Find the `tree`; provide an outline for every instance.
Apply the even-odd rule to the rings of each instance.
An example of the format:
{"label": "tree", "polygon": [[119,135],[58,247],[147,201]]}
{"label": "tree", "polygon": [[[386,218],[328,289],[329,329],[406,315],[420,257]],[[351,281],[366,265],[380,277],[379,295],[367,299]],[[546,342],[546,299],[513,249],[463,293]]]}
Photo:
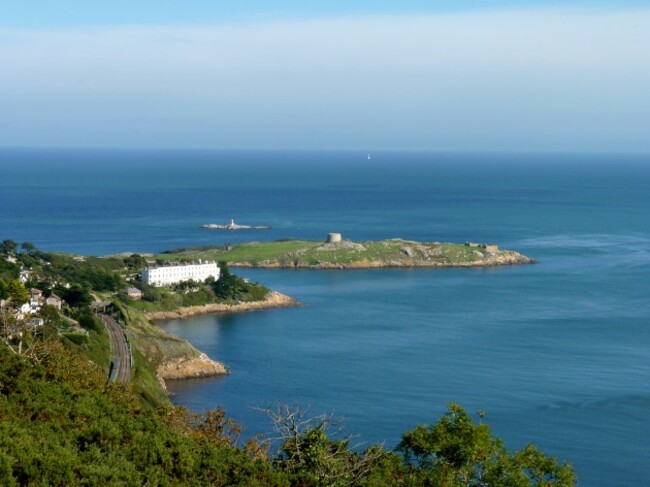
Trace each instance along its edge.
{"label": "tree", "polygon": [[29,301],[30,297],[29,293],[25,287],[19,281],[14,279],[9,281],[7,285],[8,295],[12,302],[15,307],[19,307],[23,304]]}
{"label": "tree", "polygon": [[7,239],[0,244],[0,253],[7,255],[11,254],[15,252],[17,248],[17,244],[13,240]]}
{"label": "tree", "polygon": [[309,410],[278,403],[275,408],[260,409],[270,417],[281,444],[273,462],[282,470],[297,476],[304,482],[298,485],[307,485],[335,487],[344,487],[360,485],[367,479],[378,464],[387,454],[381,446],[373,446],[360,453],[350,447],[351,435],[340,439],[333,439],[329,436],[340,436],[342,420],[331,414],[310,415]]}
{"label": "tree", "polygon": [[236,299],[237,296],[242,284],[241,279],[231,273],[225,261],[219,262],[220,276],[218,280],[212,284],[212,289],[216,296],[218,298],[226,300],[231,299]]}
{"label": "tree", "polygon": [[89,331],[93,331],[99,333],[102,331],[103,327],[99,320],[94,317],[90,312],[85,312],[77,317],[79,322],[80,326]]}
{"label": "tree", "polygon": [[158,302],[161,300],[161,296],[159,292],[155,287],[151,286],[144,286],[143,294],[142,298],[144,301],[153,302]]}
{"label": "tree", "polygon": [[56,293],[72,307],[76,307],[79,308],[88,306],[93,300],[87,289],[75,284],[69,288],[61,287],[56,287]]}
{"label": "tree", "polygon": [[461,487],[469,485],[486,486],[530,487],[569,487],[575,484],[575,476],[570,465],[559,465],[556,459],[549,457],[530,445],[520,452],[511,455],[504,446],[502,440],[491,435],[489,427],[485,424],[476,424],[461,406],[451,403],[448,412],[433,426],[419,426],[403,435],[402,440],[396,449],[402,453],[416,485],[423,483]]}
{"label": "tree", "polygon": [[142,268],[146,266],[147,262],[145,258],[138,254],[132,254],[124,259],[124,263],[129,270],[137,270]]}
{"label": "tree", "polygon": [[36,252],[36,247],[33,243],[29,242],[26,241],[21,244],[21,248],[22,252],[24,252],[30,255],[34,253],[35,250]]}

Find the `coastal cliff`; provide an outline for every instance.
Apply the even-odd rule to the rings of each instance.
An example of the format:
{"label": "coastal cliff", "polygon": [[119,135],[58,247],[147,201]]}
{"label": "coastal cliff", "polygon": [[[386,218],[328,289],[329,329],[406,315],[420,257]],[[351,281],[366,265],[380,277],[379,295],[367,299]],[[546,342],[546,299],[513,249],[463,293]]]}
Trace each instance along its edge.
{"label": "coastal cliff", "polygon": [[159,385],[150,384],[150,388],[159,387],[166,390],[165,380],[204,377],[227,374],[228,371],[224,364],[211,359],[188,342],[165,331],[147,318],[141,311],[118,304],[128,324],[124,329],[137,354],[141,354],[147,368],[151,367]]}

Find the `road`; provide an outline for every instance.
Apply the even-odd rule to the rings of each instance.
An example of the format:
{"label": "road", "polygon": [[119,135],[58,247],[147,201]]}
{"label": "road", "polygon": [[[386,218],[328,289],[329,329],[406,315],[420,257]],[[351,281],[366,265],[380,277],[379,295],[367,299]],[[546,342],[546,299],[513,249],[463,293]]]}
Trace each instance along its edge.
{"label": "road", "polygon": [[128,382],[131,378],[131,350],[124,332],[122,328],[112,317],[105,315],[99,315],[108,330],[112,346],[113,356],[113,366],[116,370],[112,372],[110,376],[112,380],[120,382]]}

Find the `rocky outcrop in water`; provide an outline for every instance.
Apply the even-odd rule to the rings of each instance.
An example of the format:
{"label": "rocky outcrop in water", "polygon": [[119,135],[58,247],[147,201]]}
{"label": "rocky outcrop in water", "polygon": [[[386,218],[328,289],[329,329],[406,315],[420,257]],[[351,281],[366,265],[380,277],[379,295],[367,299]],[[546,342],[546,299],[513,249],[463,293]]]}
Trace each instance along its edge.
{"label": "rocky outcrop in water", "polygon": [[182,358],[173,360],[160,364],[157,371],[160,378],[164,380],[172,380],[194,378],[209,377],[219,375],[224,375],[229,373],[225,366],[221,363],[210,359],[205,353],[201,353],[198,357],[190,358]]}

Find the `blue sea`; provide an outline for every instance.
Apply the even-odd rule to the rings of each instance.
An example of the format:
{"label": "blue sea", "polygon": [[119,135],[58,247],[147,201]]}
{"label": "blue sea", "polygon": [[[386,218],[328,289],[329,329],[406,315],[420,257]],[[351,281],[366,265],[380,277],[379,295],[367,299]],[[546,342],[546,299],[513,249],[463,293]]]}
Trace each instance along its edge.
{"label": "blue sea", "polygon": [[[650,485],[650,156],[605,154],[463,154],[396,152],[363,153],[359,152],[251,152],[0,149],[0,237],[32,242],[42,249],[101,255],[127,252],[156,252],[176,247],[286,238],[321,239],[334,230],[353,240],[400,237],[415,240],[492,242],[538,259],[535,265],[485,269],[356,270],[352,271],[268,270],[237,271],[242,275],[297,298],[303,306],[234,315],[214,315],[161,323],[165,329],[185,338],[232,370],[228,377],[169,383],[175,401],[199,412],[222,406],[251,432],[268,430],[267,420],[253,408],[280,401],[344,415],[346,428],[367,443],[382,442],[391,449],[408,428],[437,421],[451,400],[473,412],[483,409],[493,430],[512,450],[531,442],[575,466],[581,486]],[[232,218],[243,224],[272,226],[267,231],[223,232],[200,230],[201,223],[226,223]]]}

